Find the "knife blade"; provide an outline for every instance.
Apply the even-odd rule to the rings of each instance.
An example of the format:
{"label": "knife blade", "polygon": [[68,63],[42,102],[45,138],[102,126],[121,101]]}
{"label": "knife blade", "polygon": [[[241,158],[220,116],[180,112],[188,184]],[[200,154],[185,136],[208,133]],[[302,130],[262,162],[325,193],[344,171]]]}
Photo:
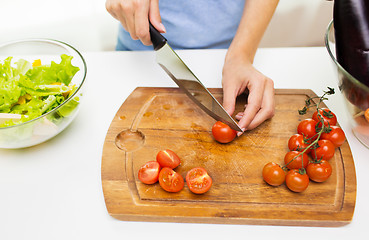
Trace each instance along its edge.
{"label": "knife blade", "polygon": [[167,42],[167,39],[162,36],[150,23],[150,35],[156,55],[156,61],[187,96],[195,103],[206,113],[217,121],[222,121],[236,131],[243,132],[234,119],[227,113],[223,107],[188,67],[170,46]]}

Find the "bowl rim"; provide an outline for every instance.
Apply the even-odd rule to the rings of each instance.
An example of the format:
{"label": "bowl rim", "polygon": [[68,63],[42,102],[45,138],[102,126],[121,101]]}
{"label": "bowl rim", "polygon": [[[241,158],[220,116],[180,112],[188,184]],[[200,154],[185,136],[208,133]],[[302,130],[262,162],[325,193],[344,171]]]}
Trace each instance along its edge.
{"label": "bowl rim", "polygon": [[369,87],[362,83],[353,76],[343,68],[337,60],[330,48],[329,43],[329,35],[332,28],[334,29],[334,20],[332,19],[328,25],[327,29],[325,33],[325,46],[330,56],[334,62],[339,68],[348,78],[348,79],[356,85],[364,90],[369,93]]}
{"label": "bowl rim", "polygon": [[50,114],[50,115],[54,113],[60,108],[69,102],[71,101],[80,90],[82,87],[86,79],[87,71],[87,65],[85,60],[83,56],[76,48],[69,44],[62,41],[53,39],[45,38],[27,38],[23,39],[19,39],[5,42],[0,44],[0,48],[9,45],[18,43],[29,42],[39,42],[53,44],[60,46],[68,50],[68,48],[69,48],[75,52],[80,58],[82,60],[83,64],[84,71],[82,80],[77,89],[74,93],[70,96],[61,104],[55,108],[50,111],[45,113],[38,117],[22,123],[13,125],[11,126],[4,127],[0,127],[0,131],[18,127],[34,122]]}

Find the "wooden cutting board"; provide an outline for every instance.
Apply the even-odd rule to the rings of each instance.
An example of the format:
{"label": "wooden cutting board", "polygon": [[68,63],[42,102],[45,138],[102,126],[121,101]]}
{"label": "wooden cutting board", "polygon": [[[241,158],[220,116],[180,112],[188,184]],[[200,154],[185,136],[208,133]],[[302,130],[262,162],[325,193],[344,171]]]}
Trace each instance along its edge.
{"label": "wooden cutting board", "polygon": [[[296,110],[303,108],[305,99],[316,95],[312,90],[282,89],[275,89],[276,110],[275,116],[255,129],[246,133],[229,144],[219,144],[212,138],[211,127],[216,121],[209,117],[178,88],[146,88],[142,87],[134,90],[119,109],[108,130],[104,144],[102,158],[102,185],[107,209],[110,215],[119,220],[131,221],[180,222],[205,223],[313,226],[341,226],[349,223],[353,216],[356,198],[356,175],[351,151],[347,142],[337,149],[334,157],[330,160],[333,170],[332,176],[324,183],[311,182],[307,190],[301,193],[290,192],[284,184],[278,187],[272,187],[265,183],[261,175],[263,166],[271,161],[281,164],[288,149],[287,143],[290,136],[295,133],[299,121],[312,115],[312,111],[301,117]],[[184,189],[177,193],[167,193],[158,184],[146,185],[140,182],[137,177],[138,169],[147,161],[154,160],[158,151],[163,149],[171,149],[180,156],[182,163],[176,170],[184,177],[191,168],[200,166],[205,168],[213,179],[213,186],[207,194],[199,195],[191,193],[186,185]],[[237,100],[236,112],[243,109],[246,99],[244,95]],[[222,89],[209,89],[218,100],[222,99]]]}

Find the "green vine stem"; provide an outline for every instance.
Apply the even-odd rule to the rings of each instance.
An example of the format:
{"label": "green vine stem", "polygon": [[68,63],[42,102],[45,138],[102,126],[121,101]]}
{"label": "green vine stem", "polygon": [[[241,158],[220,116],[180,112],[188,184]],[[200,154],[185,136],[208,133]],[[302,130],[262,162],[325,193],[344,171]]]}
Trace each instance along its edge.
{"label": "green vine stem", "polygon": [[[304,162],[303,155],[307,150],[311,148],[311,150],[316,152],[316,148],[318,148],[319,147],[318,142],[320,139],[322,133],[328,133],[332,130],[328,122],[328,126],[325,126],[324,121],[324,119],[319,110],[320,110],[320,104],[326,100],[328,100],[327,95],[333,95],[335,92],[333,88],[328,87],[328,91],[323,91],[323,95],[322,96],[318,96],[312,97],[306,100],[305,102],[305,106],[300,110],[298,110],[299,114],[302,115],[306,114],[308,109],[311,107],[316,106],[317,116],[320,121],[320,122],[317,123],[315,127],[317,131],[315,135],[311,137],[306,139],[304,135],[304,142],[308,144],[311,140],[312,141],[306,148],[297,155],[282,168],[286,170],[288,165],[293,161],[300,156],[302,156],[302,166],[299,170],[300,175],[301,174],[306,174],[306,171],[303,165]],[[332,116],[330,112],[326,113],[327,112],[323,111],[322,110],[323,114],[328,114],[327,117],[328,117]],[[313,159],[313,162],[319,163],[322,159]],[[319,99],[318,103],[314,104],[312,104],[314,99]],[[321,127],[318,126],[321,124]]]}

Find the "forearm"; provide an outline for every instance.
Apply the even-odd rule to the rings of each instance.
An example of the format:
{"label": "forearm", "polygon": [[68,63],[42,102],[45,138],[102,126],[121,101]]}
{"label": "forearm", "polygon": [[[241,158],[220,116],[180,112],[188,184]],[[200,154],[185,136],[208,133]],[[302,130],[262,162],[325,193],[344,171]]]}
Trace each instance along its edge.
{"label": "forearm", "polygon": [[232,57],[232,58],[236,56],[244,58],[243,60],[246,60],[252,63],[257,49],[265,31],[273,15],[278,4],[279,0],[246,0],[242,18],[241,19],[237,32],[228,50],[227,57]]}

